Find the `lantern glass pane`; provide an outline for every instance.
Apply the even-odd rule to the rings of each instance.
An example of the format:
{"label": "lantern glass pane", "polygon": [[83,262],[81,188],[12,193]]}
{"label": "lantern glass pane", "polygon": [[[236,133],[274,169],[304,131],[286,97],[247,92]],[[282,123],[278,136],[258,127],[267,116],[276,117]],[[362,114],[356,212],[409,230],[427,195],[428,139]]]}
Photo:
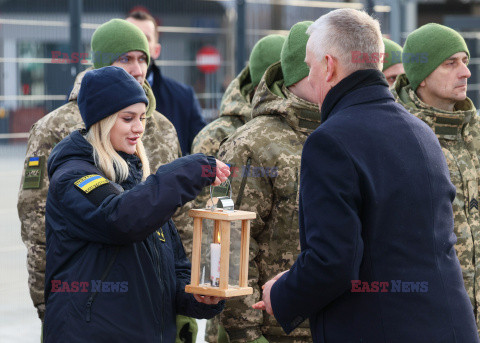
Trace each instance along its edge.
{"label": "lantern glass pane", "polygon": [[[220,255],[222,240],[221,234],[217,235],[217,239],[214,239],[215,229],[215,220],[203,219],[202,242],[200,264],[200,274],[199,285],[206,284],[214,286],[219,286],[219,272]],[[230,234],[229,274],[229,286],[239,286],[239,276],[241,237],[241,221],[233,221],[229,223],[231,224]]]}
{"label": "lantern glass pane", "polygon": [[235,286],[239,286],[240,257],[241,245],[241,229],[242,221],[231,221],[230,240],[230,248],[229,271],[229,285]]}

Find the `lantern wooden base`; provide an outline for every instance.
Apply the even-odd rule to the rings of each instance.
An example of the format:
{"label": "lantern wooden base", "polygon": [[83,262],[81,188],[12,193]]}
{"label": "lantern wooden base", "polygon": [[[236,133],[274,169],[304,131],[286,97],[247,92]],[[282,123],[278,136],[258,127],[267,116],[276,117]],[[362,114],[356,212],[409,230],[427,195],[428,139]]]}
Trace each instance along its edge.
{"label": "lantern wooden base", "polygon": [[[192,263],[191,284],[185,287],[185,292],[203,295],[222,297],[226,298],[245,295],[253,294],[253,289],[248,286],[248,267],[250,232],[250,220],[255,219],[256,215],[254,212],[242,211],[230,211],[216,210],[194,209],[189,211],[189,215],[194,218],[194,228],[192,258]],[[214,240],[216,244],[217,233],[220,232],[222,238],[221,247],[219,287],[214,287],[209,284],[199,284],[201,247],[202,225],[202,219],[210,219],[215,221]],[[230,247],[230,222],[239,220],[242,221],[241,234],[240,267],[239,286],[232,286],[228,284],[229,261]]]}
{"label": "lantern wooden base", "polygon": [[253,287],[245,287],[233,286],[229,285],[227,289],[221,289],[217,287],[213,287],[209,284],[203,284],[197,286],[187,285],[185,288],[185,292],[190,293],[202,295],[221,297],[227,298],[246,295],[253,294]]}

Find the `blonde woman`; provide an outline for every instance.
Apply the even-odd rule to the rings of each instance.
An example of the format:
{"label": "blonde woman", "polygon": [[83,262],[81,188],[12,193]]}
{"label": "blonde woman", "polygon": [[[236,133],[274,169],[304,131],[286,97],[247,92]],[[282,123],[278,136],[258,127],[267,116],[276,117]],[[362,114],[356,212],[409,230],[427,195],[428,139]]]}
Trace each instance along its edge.
{"label": "blonde woman", "polygon": [[160,168],[152,175],[141,140],[148,101],[142,88],[134,78],[120,68],[110,66],[87,72],[83,78],[78,103],[87,130],[73,132],[53,149],[48,162],[50,184],[46,209],[47,255],[45,292],[46,310],[44,329],[44,342],[175,342],[175,317],[177,313],[197,318],[210,318],[222,310],[225,303],[218,298],[194,296],[183,291],[190,278],[190,265],[175,227],[170,218],[176,209],[196,197],[203,187],[225,181],[229,173],[228,167],[221,162],[201,154],[184,157]]}

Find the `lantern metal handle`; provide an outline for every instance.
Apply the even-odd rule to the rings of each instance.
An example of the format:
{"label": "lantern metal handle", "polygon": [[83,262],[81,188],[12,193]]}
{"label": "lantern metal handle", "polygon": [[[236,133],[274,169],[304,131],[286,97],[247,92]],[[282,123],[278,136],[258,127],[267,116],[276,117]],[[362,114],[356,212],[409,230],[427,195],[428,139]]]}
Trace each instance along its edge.
{"label": "lantern metal handle", "polygon": [[[234,206],[232,198],[232,188],[230,182],[231,181],[227,178],[228,179],[224,182],[228,183],[227,193],[229,189],[230,197],[226,196],[218,197],[219,202],[223,203],[221,204],[223,209],[232,211],[234,210]],[[210,185],[210,191],[211,209],[212,211],[216,209],[217,205],[213,202],[212,185]]]}

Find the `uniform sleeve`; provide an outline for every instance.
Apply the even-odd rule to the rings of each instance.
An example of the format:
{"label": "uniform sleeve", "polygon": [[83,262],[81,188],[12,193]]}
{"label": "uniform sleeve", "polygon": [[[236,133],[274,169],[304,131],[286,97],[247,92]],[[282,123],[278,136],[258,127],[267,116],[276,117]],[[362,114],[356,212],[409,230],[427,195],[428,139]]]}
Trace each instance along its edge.
{"label": "uniform sleeve", "polygon": [[[38,132],[36,123],[30,130],[27,148],[26,155],[18,197],[17,208],[21,226],[21,237],[27,249],[27,258],[28,282],[30,293],[34,306],[37,308],[39,317],[43,320],[45,310],[44,299],[45,265],[46,255],[45,249],[46,245],[45,232],[45,210],[47,194],[49,183],[47,172],[46,160],[54,146],[60,139],[56,138],[53,132],[49,131]],[[38,158],[39,168],[33,168],[33,170],[29,170],[29,160],[32,158]],[[33,172],[38,173],[38,175],[30,177],[34,181],[30,186],[25,183],[26,174]]]}
{"label": "uniform sleeve", "polygon": [[[470,209],[470,201],[478,197],[478,190],[479,188],[477,176],[469,173],[462,174],[459,169],[457,160],[448,148],[442,147],[442,150],[445,155],[450,174],[450,178],[456,189],[456,194],[452,206],[454,218],[454,230],[457,240],[455,247],[456,253],[461,265],[464,285],[471,302],[474,307],[478,304],[475,298],[475,292],[480,292],[478,288],[478,283],[474,279],[479,277],[475,270],[475,251],[474,242],[478,242],[478,238],[475,237],[476,233],[474,227],[470,224],[469,217],[473,218],[474,211],[478,211],[473,205]],[[477,314],[479,309],[476,308]]]}
{"label": "uniform sleeve", "polygon": [[216,162],[214,158],[199,154],[181,158],[159,168],[156,173],[149,176],[144,182],[125,192],[118,194],[114,192],[104,195],[102,200],[97,207],[98,199],[91,201],[74,183],[83,178],[68,172],[62,173],[61,168],[55,172],[51,181],[47,206],[47,225],[55,217],[57,222],[53,229],[60,230],[64,229],[69,236],[79,239],[109,244],[126,244],[141,240],[167,222],[178,207],[195,198],[202,188],[214,182],[214,177],[204,174],[205,166],[215,168]]}
{"label": "uniform sleeve", "polygon": [[[197,134],[193,140],[191,148],[191,154],[199,153],[203,153],[209,155],[215,156],[218,151],[218,149],[220,142],[216,140],[212,133],[212,126],[215,125],[215,121],[205,127]],[[208,153],[212,151],[215,153]]]}
{"label": "uniform sleeve", "polygon": [[275,317],[287,334],[307,318],[321,310],[351,287],[351,280],[357,279],[363,254],[363,242],[361,236],[361,223],[359,215],[361,200],[358,177],[352,161],[343,146],[327,133],[319,129],[307,139],[302,154],[300,189],[300,238],[302,251],[289,272],[283,275],[272,287],[270,296]]}
{"label": "uniform sleeve", "polygon": [[252,309],[252,305],[261,299],[261,284],[259,284],[259,267],[255,259],[260,251],[257,241],[258,236],[265,230],[265,222],[271,213],[273,200],[272,181],[266,176],[249,177],[252,173],[252,168],[264,167],[254,157],[245,135],[235,135],[222,144],[219,151],[219,159],[231,165],[231,183],[236,209],[255,212],[258,217],[251,222],[251,229],[248,278],[249,276],[249,286],[253,288],[253,295],[238,297],[228,300],[225,309],[221,315],[221,322],[228,333],[232,343],[253,341],[262,335],[261,327],[263,323],[263,312]]}

